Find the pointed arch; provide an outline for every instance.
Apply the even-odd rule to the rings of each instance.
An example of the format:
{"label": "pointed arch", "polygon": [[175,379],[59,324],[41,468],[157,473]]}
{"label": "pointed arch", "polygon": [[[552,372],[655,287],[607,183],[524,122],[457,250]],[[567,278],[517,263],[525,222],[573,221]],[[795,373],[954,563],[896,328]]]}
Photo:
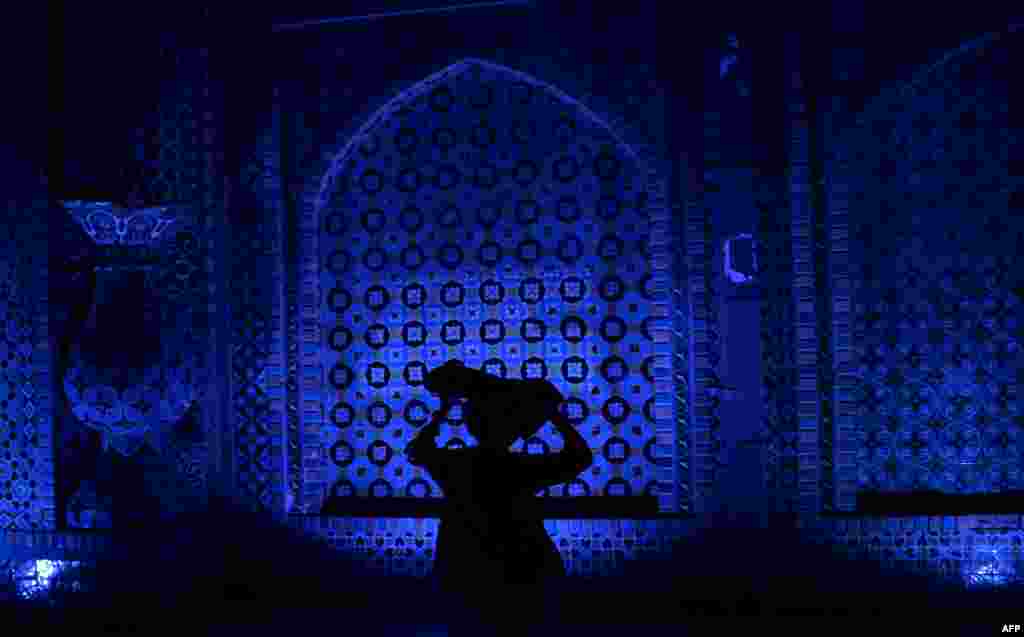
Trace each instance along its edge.
{"label": "pointed arch", "polygon": [[351,154],[357,143],[405,104],[418,96],[428,92],[443,81],[455,78],[476,68],[486,69],[498,75],[504,75],[511,81],[521,81],[541,88],[555,97],[566,105],[575,109],[585,118],[603,128],[626,155],[635,160],[639,158],[637,151],[629,144],[611,127],[607,121],[593,112],[588,107],[551,84],[542,81],[526,73],[498,64],[478,58],[465,58],[431,75],[398,94],[378,109],[349,139],[332,160],[321,181],[316,200],[317,204],[317,211],[321,210],[329,194],[331,185],[338,175],[344,162]]}
{"label": "pointed arch", "polygon": [[[319,338],[317,353],[303,357],[305,373],[318,369],[325,391],[306,394],[304,402],[322,402],[323,425],[338,427],[338,439],[327,454],[336,467],[323,472],[325,495],[376,497],[438,491],[421,479],[399,473],[371,480],[368,475],[403,458],[392,436],[371,443],[351,433],[362,414],[378,429],[416,420],[430,398],[422,395],[415,377],[451,357],[508,377],[546,376],[560,386],[580,420],[598,428],[622,427],[621,436],[599,435],[593,446],[609,464],[622,465],[628,479],[582,476],[571,488],[596,495],[656,495],[663,511],[678,511],[689,489],[676,485],[675,445],[659,443],[655,432],[676,429],[673,401],[655,396],[656,382],[672,382],[669,312],[663,307],[673,265],[665,184],[656,161],[583,103],[529,74],[472,57],[449,66],[406,89],[380,107],[325,160],[325,169],[309,190],[301,228],[306,259],[319,267],[302,271],[302,339]],[[580,330],[605,344],[600,350],[581,346]],[[581,383],[606,387],[598,395],[580,391]],[[487,316],[487,307],[500,309],[501,322]],[[301,507],[318,511],[320,502],[305,502]],[[349,322],[354,313],[369,320]]]}
{"label": "pointed arch", "polygon": [[[957,459],[959,451],[946,441],[973,434],[970,418],[957,417],[963,400],[992,405],[984,396],[992,386],[1013,387],[1015,379],[997,362],[1006,353],[982,342],[1012,343],[1014,337],[998,322],[991,323],[992,332],[963,330],[957,323],[974,320],[968,312],[958,321],[941,320],[946,311],[939,282],[956,276],[993,306],[1009,306],[1014,293],[1004,273],[1021,249],[1024,226],[1013,210],[1015,193],[1024,192],[1009,168],[1021,124],[1007,108],[1017,86],[1015,70],[1024,52],[1024,30],[1015,24],[966,42],[913,73],[908,82],[884,91],[857,114],[855,125],[839,132],[830,144],[835,150],[824,161],[829,224],[838,229],[831,247],[844,268],[829,271],[830,306],[851,308],[851,320],[833,324],[834,403],[837,407],[829,449],[852,449],[835,463],[836,484],[823,495],[834,500],[836,510],[854,510],[858,492],[926,489],[951,493],[987,490],[989,480],[1011,490],[1020,486],[1020,454],[1006,453],[1013,443],[989,442],[998,461],[989,475],[970,473],[974,458]],[[894,394],[874,376],[885,338],[882,327],[892,319],[929,333],[932,340],[911,344],[906,366],[931,376],[927,386]],[[909,461],[887,465],[890,446],[876,435],[881,427],[878,414],[897,413],[906,404],[910,415],[926,414],[931,429],[943,431],[943,437]],[[979,352],[971,364],[998,371],[982,383],[955,365],[932,369],[916,362],[921,351],[941,350],[940,341],[959,343]],[[913,438],[920,423],[911,418],[885,420],[888,435]],[[946,254],[971,254],[975,245],[983,246],[988,266],[966,268]],[[1012,426],[1006,414],[996,410],[984,415],[989,432]],[[861,361],[844,372],[836,361],[844,359]],[[888,306],[885,299],[899,298],[907,311]],[[843,402],[841,396],[862,394],[859,403]],[[857,324],[863,325],[859,339],[853,338]],[[884,222],[887,232],[875,232]],[[855,285],[858,276],[868,284]]]}

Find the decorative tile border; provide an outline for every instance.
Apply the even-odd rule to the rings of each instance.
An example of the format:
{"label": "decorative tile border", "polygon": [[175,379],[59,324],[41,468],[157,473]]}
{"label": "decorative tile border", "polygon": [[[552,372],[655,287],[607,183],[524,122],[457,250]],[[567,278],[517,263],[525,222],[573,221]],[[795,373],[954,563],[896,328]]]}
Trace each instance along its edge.
{"label": "decorative tile border", "polygon": [[[223,467],[223,432],[229,428],[228,422],[230,386],[225,345],[230,339],[230,309],[227,289],[230,264],[228,244],[227,212],[225,208],[225,168],[223,164],[222,133],[227,116],[222,85],[211,77],[210,49],[205,47],[198,49],[198,106],[195,127],[200,154],[201,214],[200,225],[203,229],[206,246],[203,267],[209,280],[200,296],[200,316],[205,315],[205,329],[207,341],[207,391],[199,411],[205,439],[199,446],[207,459],[206,472],[201,478],[208,493],[216,481],[224,479],[227,467]],[[209,9],[203,9],[203,22],[210,20]]]}
{"label": "decorative tile border", "polygon": [[702,205],[693,180],[694,168],[687,164],[683,169],[685,194],[685,205],[677,207],[673,212],[673,230],[675,269],[671,293],[673,354],[673,383],[675,426],[675,450],[674,457],[678,511],[682,513],[691,513],[695,510],[693,445],[691,439],[694,433],[692,422],[693,379],[692,372],[691,341],[693,337],[690,286],[688,275],[689,248],[687,229],[687,219]]}
{"label": "decorative tile border", "polygon": [[774,510],[790,512],[797,511],[797,437],[798,433],[797,402],[796,346],[793,261],[792,213],[788,198],[789,185],[782,177],[769,174],[760,176],[758,233],[764,250],[760,255],[762,296],[760,329],[762,386],[761,397],[763,406],[762,437],[765,442],[765,485],[776,499]]}
{"label": "decorative tile border", "polygon": [[[714,277],[715,239],[712,210],[706,207],[702,198],[691,200],[686,211],[685,229],[687,264],[686,274],[690,316],[692,368],[692,417],[694,492],[697,510],[703,505],[703,500],[713,495],[717,472],[721,464],[721,452],[719,398],[713,393],[722,385],[717,370],[721,357],[721,348],[718,319],[718,302]],[[717,165],[721,159],[721,113],[709,111],[704,114],[704,165]]]}
{"label": "decorative tile border", "polygon": [[258,509],[281,514],[286,508],[287,485],[285,480],[286,462],[284,347],[285,343],[283,302],[284,298],[283,215],[276,124],[272,121],[256,144],[247,165],[243,188],[232,209],[232,287],[231,385],[232,407],[229,423],[232,457],[232,488]]}
{"label": "decorative tile border", "polygon": [[[49,259],[48,228],[49,202],[42,197],[45,192],[41,184],[34,193],[31,189],[13,194],[0,212],[2,243],[13,248],[0,254],[0,312],[3,316],[4,331],[0,336],[0,362],[0,398],[3,402],[0,437],[10,445],[0,462],[0,495],[0,529],[41,530],[56,528],[56,489],[54,471],[54,432],[51,370],[54,363],[49,331]],[[19,187],[32,188],[27,181]],[[29,174],[26,179],[39,178]]]}
{"label": "decorative tile border", "polygon": [[818,512],[819,474],[819,407],[817,289],[819,283],[815,275],[814,209],[810,181],[810,130],[803,79],[800,69],[801,55],[796,39],[788,39],[786,49],[787,97],[790,138],[789,143],[789,195],[792,217],[793,301],[795,308],[794,323],[796,352],[797,468],[798,510],[803,513]]}
{"label": "decorative tile border", "polygon": [[857,384],[852,333],[852,289],[850,277],[850,187],[844,178],[849,170],[847,155],[838,148],[835,141],[834,117],[841,112],[842,102],[836,97],[824,117],[823,126],[828,150],[823,153],[823,165],[827,213],[829,217],[828,241],[831,248],[829,271],[830,293],[828,297],[832,312],[831,333],[831,374],[834,384],[829,399],[833,408],[833,423],[830,431],[824,431],[821,438],[822,466],[828,461],[834,462],[831,483],[823,477],[821,485],[822,510],[851,511],[855,508],[855,493],[857,477],[856,450],[842,441],[849,441],[856,428],[857,406],[852,397]]}

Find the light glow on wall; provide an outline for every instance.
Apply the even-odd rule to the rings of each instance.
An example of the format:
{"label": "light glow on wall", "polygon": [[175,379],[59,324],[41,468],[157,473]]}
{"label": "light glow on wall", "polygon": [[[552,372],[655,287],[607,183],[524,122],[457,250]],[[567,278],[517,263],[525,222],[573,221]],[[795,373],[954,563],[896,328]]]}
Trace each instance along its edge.
{"label": "light glow on wall", "polygon": [[[14,577],[18,596],[22,599],[29,600],[45,598],[49,594],[58,575],[67,569],[80,566],[80,562],[76,561],[53,560],[47,559],[35,559],[24,562],[15,572]],[[74,582],[71,587],[72,591],[77,591],[81,588],[79,582]]]}

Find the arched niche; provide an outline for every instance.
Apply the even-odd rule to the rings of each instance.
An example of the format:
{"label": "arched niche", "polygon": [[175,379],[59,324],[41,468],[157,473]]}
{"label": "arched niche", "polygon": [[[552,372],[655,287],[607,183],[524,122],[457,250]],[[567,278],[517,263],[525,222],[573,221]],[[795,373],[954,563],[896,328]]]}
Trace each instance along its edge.
{"label": "arched niche", "polygon": [[[335,155],[320,183],[304,229],[307,264],[318,264],[303,275],[303,314],[319,335],[320,393],[320,445],[328,461],[320,479],[325,497],[439,496],[439,488],[401,456],[405,446],[436,405],[419,383],[423,372],[451,358],[511,378],[546,376],[565,393],[567,411],[595,451],[595,466],[574,483],[549,495],[657,496],[663,510],[676,510],[671,441],[656,436],[673,428],[666,296],[672,265],[665,185],[654,166],[584,105],[531,76],[487,61],[468,59],[448,67],[403,92],[377,111]],[[539,450],[562,444],[554,430],[544,429],[529,445]],[[474,443],[457,423],[441,433],[449,445]],[[316,511],[320,503],[307,501],[300,508]]]}
{"label": "arched niche", "polygon": [[857,494],[932,491],[952,495],[1006,492],[1024,487],[1018,394],[1021,305],[1020,278],[1012,267],[1024,245],[1022,137],[1017,72],[1024,59],[1024,38],[1018,26],[967,43],[925,68],[906,85],[881,96],[864,111],[857,124],[835,143],[829,189],[833,240],[849,243],[848,266],[830,269],[836,312],[834,328],[837,418],[833,433],[836,470],[835,500],[839,510],[855,509]]}

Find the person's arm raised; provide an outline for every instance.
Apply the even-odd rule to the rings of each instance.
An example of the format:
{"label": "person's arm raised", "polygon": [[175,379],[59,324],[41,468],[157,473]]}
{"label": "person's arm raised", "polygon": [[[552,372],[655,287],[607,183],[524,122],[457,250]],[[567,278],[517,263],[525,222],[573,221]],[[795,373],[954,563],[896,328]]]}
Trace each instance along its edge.
{"label": "person's arm raised", "polygon": [[552,423],[563,438],[565,445],[560,453],[571,459],[573,467],[579,467],[580,472],[590,467],[593,463],[593,454],[586,441],[576,429],[561,412],[556,410],[551,419]]}
{"label": "person's arm raised", "polygon": [[453,402],[450,398],[442,397],[442,408],[434,412],[429,423],[420,430],[416,436],[405,449],[405,453],[412,464],[421,466],[425,464],[437,449],[435,440],[440,433],[440,425],[445,420]]}
{"label": "person's arm raised", "polygon": [[585,440],[560,412],[549,418],[563,438],[565,443],[562,450],[556,453],[532,454],[514,454],[518,474],[515,479],[529,492],[534,493],[555,485],[567,483],[575,479],[593,464],[593,455]]}

